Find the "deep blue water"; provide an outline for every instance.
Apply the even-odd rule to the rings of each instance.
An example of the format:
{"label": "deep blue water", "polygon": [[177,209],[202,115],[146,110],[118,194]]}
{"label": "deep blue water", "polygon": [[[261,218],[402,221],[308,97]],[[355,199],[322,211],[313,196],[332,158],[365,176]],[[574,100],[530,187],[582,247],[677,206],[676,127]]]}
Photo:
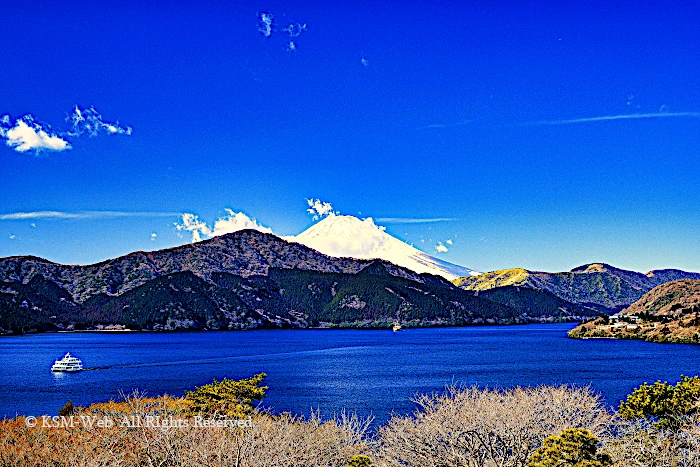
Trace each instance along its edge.
{"label": "deep blue water", "polygon": [[[381,423],[392,413],[408,413],[415,408],[409,399],[419,393],[438,391],[451,382],[506,387],[518,385],[561,384],[590,385],[603,396],[607,404],[616,406],[626,393],[644,381],[677,380],[681,374],[700,374],[700,346],[608,340],[575,340],[565,337],[572,325],[529,325],[525,326],[411,329],[400,332],[356,330],[281,330],[191,333],[66,333],[0,338],[0,416],[54,414],[69,399],[79,405],[119,398],[120,391],[145,390],[150,395],[164,394],[182,395],[185,390],[222,378],[243,378],[259,372],[266,372],[269,391],[264,404],[277,412],[288,411],[307,415],[312,408],[327,416],[346,408],[365,416],[372,414]],[[50,370],[51,363],[68,351],[82,359],[86,368],[99,368],[73,374],[55,375]]]}

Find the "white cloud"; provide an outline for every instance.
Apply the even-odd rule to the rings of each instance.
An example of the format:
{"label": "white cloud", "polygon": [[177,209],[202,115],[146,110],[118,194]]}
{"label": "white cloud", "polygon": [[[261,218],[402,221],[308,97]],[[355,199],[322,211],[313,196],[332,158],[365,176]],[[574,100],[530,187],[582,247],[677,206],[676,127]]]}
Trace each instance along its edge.
{"label": "white cloud", "polygon": [[[283,28],[282,31],[286,32],[289,36],[289,40],[287,43],[287,51],[292,52],[297,52],[297,43],[295,39],[308,29],[307,23],[289,23],[287,27]],[[269,38],[276,29],[273,14],[269,12],[258,12],[258,26],[257,30],[266,38]]]}
{"label": "white cloud", "polygon": [[5,115],[2,119],[2,123],[3,127],[0,127],[0,136],[6,140],[6,144],[18,152],[22,152],[35,151],[37,154],[44,150],[58,152],[72,148],[68,141],[52,131],[48,125],[36,122],[32,116],[28,115],[20,119],[16,120],[15,125],[11,126],[9,116]]}
{"label": "white cloud", "polygon": [[178,231],[188,231],[192,233],[192,243],[198,242],[202,240],[201,235],[211,236],[212,231],[205,222],[199,220],[198,216],[191,213],[183,213],[180,222],[174,224]]}
{"label": "white cloud", "polygon": [[459,218],[405,218],[387,217],[385,218],[376,218],[377,222],[388,224],[404,224],[427,223],[448,222],[453,221],[457,221]]}
{"label": "white cloud", "polygon": [[154,231],[153,233],[151,233],[150,237],[151,241],[155,241],[157,237],[157,235]]}
{"label": "white cloud", "polygon": [[657,118],[700,118],[700,112],[670,112],[665,111],[661,112],[649,113],[627,114],[591,117],[572,119],[538,121],[521,123],[520,125],[525,126],[554,125],[565,125],[581,123],[622,120],[652,119]]}
{"label": "white cloud", "polygon": [[117,211],[77,211],[73,212],[57,211],[35,211],[33,212],[20,212],[0,214],[0,221],[15,220],[38,219],[51,219],[55,220],[70,219],[97,219],[126,218],[141,217],[145,218],[152,217],[173,217],[179,215],[179,213],[173,212],[139,212]]}
{"label": "white cloud", "polygon": [[102,133],[113,135],[132,135],[132,127],[125,127],[116,122],[106,122],[94,107],[83,109],[76,105],[66,120],[72,125],[68,131],[55,131],[47,124],[39,122],[31,115],[26,115],[13,123],[9,115],[3,115],[0,119],[0,138],[4,139],[8,146],[19,152],[33,151],[38,154],[43,151],[61,152],[72,148],[71,144],[65,137],[76,137],[87,133],[91,137]]}
{"label": "white cloud", "polygon": [[195,215],[191,213],[185,213],[181,215],[181,221],[175,224],[177,231],[187,231],[192,233],[192,243],[198,242],[206,238],[210,238],[247,229],[251,229],[266,233],[272,233],[271,229],[260,224],[254,219],[241,212],[235,212],[230,209],[225,209],[227,215],[216,220],[212,228],[206,222],[202,221]]}
{"label": "white cloud", "polygon": [[283,30],[288,33],[291,38],[298,37],[303,32],[307,30],[307,24],[305,23],[303,24],[299,23],[291,23]]}
{"label": "white cloud", "polygon": [[453,245],[453,240],[451,239],[447,239],[445,243],[449,245]]}
{"label": "white cloud", "polygon": [[468,119],[450,123],[434,123],[419,127],[416,129],[439,129],[451,127],[462,126],[470,124],[474,120]]}
{"label": "white cloud", "polygon": [[252,229],[267,233],[272,233],[272,230],[259,224],[255,219],[248,216],[242,212],[235,212],[230,209],[225,209],[227,216],[221,218],[216,221],[214,225],[213,236],[221,235],[247,229]]}
{"label": "white cloud", "polygon": [[82,109],[76,105],[71,114],[65,119],[72,124],[72,128],[66,133],[71,136],[79,136],[86,133],[92,137],[104,132],[111,135],[131,135],[134,130],[130,127],[123,127],[117,122],[112,123],[104,121],[102,115],[93,107]]}
{"label": "white cloud", "polygon": [[308,213],[312,215],[313,220],[315,221],[327,216],[331,216],[339,214],[339,213],[333,210],[331,203],[327,202],[323,202],[318,199],[306,199],[307,203],[309,207],[307,210]]}
{"label": "white cloud", "polygon": [[9,238],[11,239],[15,239],[16,237],[16,235],[14,234],[10,234]]}
{"label": "white cloud", "polygon": [[264,37],[268,37],[272,34],[273,16],[270,12],[260,12],[259,14],[258,31],[263,34]]}
{"label": "white cloud", "polygon": [[435,250],[440,253],[444,253],[448,251],[448,248],[441,242],[437,242],[439,243],[435,246]]}

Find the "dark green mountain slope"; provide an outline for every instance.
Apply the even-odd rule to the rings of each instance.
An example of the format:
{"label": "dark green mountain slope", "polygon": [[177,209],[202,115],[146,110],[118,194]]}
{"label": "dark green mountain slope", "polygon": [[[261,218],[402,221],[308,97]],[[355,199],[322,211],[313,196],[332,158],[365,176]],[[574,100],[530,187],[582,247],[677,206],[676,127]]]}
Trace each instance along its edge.
{"label": "dark green mountain slope", "polygon": [[66,322],[74,320],[79,314],[80,307],[73,302],[71,295],[56,284],[43,278],[43,276],[34,276],[27,284],[8,282],[10,283],[0,283],[0,333],[10,332],[19,333],[53,330],[57,329],[56,323]]}
{"label": "dark green mountain slope", "polygon": [[90,326],[113,324],[120,324],[132,329],[243,329],[263,327],[284,327],[303,328],[313,326],[349,325],[365,327],[386,327],[397,320],[405,324],[420,325],[452,325],[475,324],[486,322],[511,323],[517,319],[516,313],[509,307],[473,296],[446,283],[437,287],[397,277],[391,274],[384,263],[375,262],[356,274],[328,273],[295,269],[270,269],[267,276],[251,276],[246,278],[226,273],[215,273],[209,282],[189,272],[167,275],[115,297],[99,296],[86,302],[79,319]]}
{"label": "dark green mountain slope", "polygon": [[538,290],[525,287],[505,286],[478,292],[478,297],[501,303],[510,307],[524,317],[575,320],[588,317],[598,316],[602,313],[595,309],[566,301],[546,291]]}

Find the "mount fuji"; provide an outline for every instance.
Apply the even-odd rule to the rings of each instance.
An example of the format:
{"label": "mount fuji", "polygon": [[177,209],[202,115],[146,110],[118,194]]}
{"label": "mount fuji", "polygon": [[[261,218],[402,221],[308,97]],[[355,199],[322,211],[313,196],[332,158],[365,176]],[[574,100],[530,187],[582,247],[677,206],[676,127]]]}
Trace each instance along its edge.
{"label": "mount fuji", "polygon": [[338,257],[350,257],[358,259],[382,259],[417,272],[435,274],[451,280],[461,277],[479,275],[479,272],[435,258],[388,234],[383,227],[376,225],[372,218],[360,219],[354,216],[335,214],[330,214],[300,234],[293,237],[287,237],[286,240],[302,244],[329,256]]}

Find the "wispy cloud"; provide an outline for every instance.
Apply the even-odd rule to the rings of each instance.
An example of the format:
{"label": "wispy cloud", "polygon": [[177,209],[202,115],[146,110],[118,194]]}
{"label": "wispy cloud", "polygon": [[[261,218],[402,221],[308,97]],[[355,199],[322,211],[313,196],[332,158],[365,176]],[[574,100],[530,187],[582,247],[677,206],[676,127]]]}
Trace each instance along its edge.
{"label": "wispy cloud", "polygon": [[247,229],[252,229],[267,233],[272,233],[271,229],[258,223],[255,218],[252,218],[242,212],[236,212],[230,209],[225,209],[227,214],[215,221],[212,228],[205,222],[200,220],[197,215],[190,213],[185,213],[181,215],[180,221],[174,224],[177,230],[190,232],[192,236],[192,243],[198,242],[206,238],[210,238]]}
{"label": "wispy cloud", "polygon": [[291,38],[297,37],[301,35],[301,33],[307,30],[307,24],[295,23],[290,23],[287,27],[282,30],[287,32]]}
{"label": "wispy cloud", "polygon": [[[306,23],[293,22],[295,23],[289,23],[286,28],[281,29],[282,32],[286,32],[289,36],[287,43],[287,51],[292,52],[297,52],[297,43],[296,39],[309,28]],[[273,14],[270,12],[258,12],[258,19],[257,30],[266,38],[272,37],[273,32],[279,31],[276,26]]]}
{"label": "wispy cloud", "polygon": [[605,121],[626,120],[648,119],[665,118],[700,118],[700,112],[655,112],[651,113],[624,114],[578,118],[574,119],[546,120],[519,123],[518,125],[523,126],[558,125],[564,125]]}
{"label": "wispy cloud", "polygon": [[434,123],[422,126],[416,128],[420,130],[427,129],[440,129],[444,128],[461,126],[468,125],[474,121],[470,119],[468,120],[464,120],[456,122],[448,123]]}
{"label": "wispy cloud", "polygon": [[458,220],[458,218],[407,218],[388,217],[384,218],[376,218],[377,222],[388,224],[409,224],[428,223],[449,222]]}
{"label": "wispy cloud", "polygon": [[81,108],[76,105],[71,113],[66,119],[73,126],[66,134],[72,136],[78,136],[86,134],[92,137],[96,136],[101,133],[116,135],[131,135],[134,130],[130,127],[120,126],[119,122],[110,122],[104,121],[102,116],[94,107],[86,108]]}
{"label": "wispy cloud", "polygon": [[79,219],[105,219],[128,218],[140,217],[144,218],[180,216],[180,213],[174,212],[139,212],[117,211],[77,211],[73,212],[59,211],[34,211],[32,212],[20,212],[0,214],[0,221],[19,220],[33,220],[37,219],[56,220]]}
{"label": "wispy cloud", "polygon": [[273,15],[268,12],[259,12],[258,15],[258,30],[264,37],[268,37],[272,34],[273,22]]}
{"label": "wispy cloud", "polygon": [[65,131],[52,129],[50,125],[37,120],[33,115],[29,114],[14,120],[8,115],[0,116],[0,138],[4,139],[7,145],[16,151],[23,153],[33,151],[37,154],[46,151],[59,152],[71,149],[72,145],[67,138],[80,136],[86,134],[93,137],[103,133],[110,135],[131,135],[133,131],[131,127],[121,125],[117,122],[109,122],[104,120],[102,116],[94,107],[82,108],[76,105],[65,120],[71,124],[71,128]]}

